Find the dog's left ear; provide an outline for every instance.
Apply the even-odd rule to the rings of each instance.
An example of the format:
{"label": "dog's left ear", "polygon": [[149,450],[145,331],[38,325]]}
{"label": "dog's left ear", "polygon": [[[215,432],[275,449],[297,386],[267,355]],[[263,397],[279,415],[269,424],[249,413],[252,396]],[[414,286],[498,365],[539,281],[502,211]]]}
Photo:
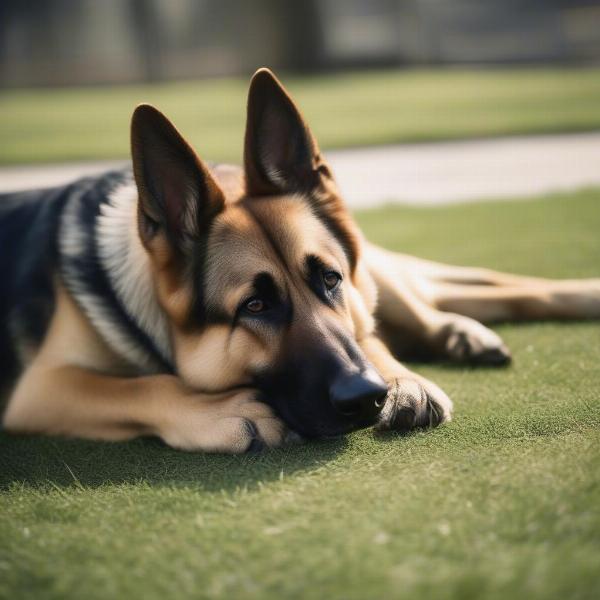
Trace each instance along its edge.
{"label": "dog's left ear", "polygon": [[295,103],[273,73],[269,69],[263,68],[254,73],[249,89],[244,154],[244,162],[248,195],[253,196],[300,192],[312,192],[323,186],[333,185],[330,170],[321,156],[317,143]]}

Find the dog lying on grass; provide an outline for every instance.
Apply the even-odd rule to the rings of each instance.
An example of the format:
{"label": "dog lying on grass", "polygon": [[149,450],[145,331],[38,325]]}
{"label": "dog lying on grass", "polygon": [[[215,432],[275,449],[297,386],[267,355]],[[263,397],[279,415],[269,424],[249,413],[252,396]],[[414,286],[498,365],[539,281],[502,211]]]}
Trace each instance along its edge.
{"label": "dog lying on grass", "polygon": [[298,108],[275,76],[265,68],[255,74],[250,85],[243,168],[204,163],[164,115],[150,105],[137,106],[131,123],[132,168],[84,179],[59,188],[5,195],[0,202],[1,275],[5,291],[0,300],[0,355],[9,395],[3,426],[9,431],[65,435],[107,440],[124,440],[143,435],[158,436],[172,447],[190,450],[237,452],[282,444],[291,432],[307,438],[340,435],[365,426],[402,431],[439,425],[451,419],[452,403],[438,386],[406,368],[393,356],[408,350],[442,358],[484,365],[505,365],[511,357],[500,337],[480,322],[516,319],[600,318],[600,280],[553,281],[503,274],[484,269],[448,266],[386,251],[366,242],[343,203],[331,172]]}

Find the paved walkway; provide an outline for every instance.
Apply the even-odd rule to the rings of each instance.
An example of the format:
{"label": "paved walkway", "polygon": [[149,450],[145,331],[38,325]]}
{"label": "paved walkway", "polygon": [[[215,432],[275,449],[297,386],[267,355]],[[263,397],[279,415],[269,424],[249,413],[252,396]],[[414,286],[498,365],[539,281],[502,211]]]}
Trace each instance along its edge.
{"label": "paved walkway", "polygon": [[[582,133],[418,144],[354,149],[327,152],[327,156],[333,168],[348,204],[354,208],[371,207],[390,201],[420,205],[429,205],[530,196],[550,192],[600,184],[600,133]],[[83,175],[97,173],[124,163],[112,161],[58,165],[0,168],[0,191],[57,185]]]}

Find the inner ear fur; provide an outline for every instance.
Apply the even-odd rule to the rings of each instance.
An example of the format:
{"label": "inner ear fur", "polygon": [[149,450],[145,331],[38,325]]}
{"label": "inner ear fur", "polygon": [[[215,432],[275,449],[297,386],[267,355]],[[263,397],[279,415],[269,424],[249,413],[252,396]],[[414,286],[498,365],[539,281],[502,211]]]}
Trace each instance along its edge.
{"label": "inner ear fur", "polygon": [[141,104],[134,110],[131,125],[131,147],[134,176],[139,195],[138,210],[140,236],[145,244],[161,229],[173,245],[180,249],[185,239],[199,237],[208,227],[213,218],[223,210],[225,201],[222,192],[199,157],[174,126],[160,111],[148,104]]}

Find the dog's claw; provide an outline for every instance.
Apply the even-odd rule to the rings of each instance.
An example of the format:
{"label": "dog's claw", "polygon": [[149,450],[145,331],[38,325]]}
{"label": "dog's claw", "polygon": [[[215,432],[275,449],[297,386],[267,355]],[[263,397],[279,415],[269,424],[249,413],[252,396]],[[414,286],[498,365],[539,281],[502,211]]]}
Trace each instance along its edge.
{"label": "dog's claw", "polygon": [[445,345],[445,354],[454,362],[469,364],[473,366],[505,366],[511,362],[511,353],[496,333],[471,319],[462,318],[455,322],[450,329]]}
{"label": "dog's claw", "polygon": [[481,352],[470,357],[470,362],[475,365],[488,366],[506,366],[510,364],[512,360],[512,357],[510,352],[506,346],[502,345],[501,347],[488,349]]}
{"label": "dog's claw", "polygon": [[248,447],[246,451],[248,453],[254,453],[259,452],[265,449],[267,447],[266,446],[263,441],[258,438],[253,438]]}

